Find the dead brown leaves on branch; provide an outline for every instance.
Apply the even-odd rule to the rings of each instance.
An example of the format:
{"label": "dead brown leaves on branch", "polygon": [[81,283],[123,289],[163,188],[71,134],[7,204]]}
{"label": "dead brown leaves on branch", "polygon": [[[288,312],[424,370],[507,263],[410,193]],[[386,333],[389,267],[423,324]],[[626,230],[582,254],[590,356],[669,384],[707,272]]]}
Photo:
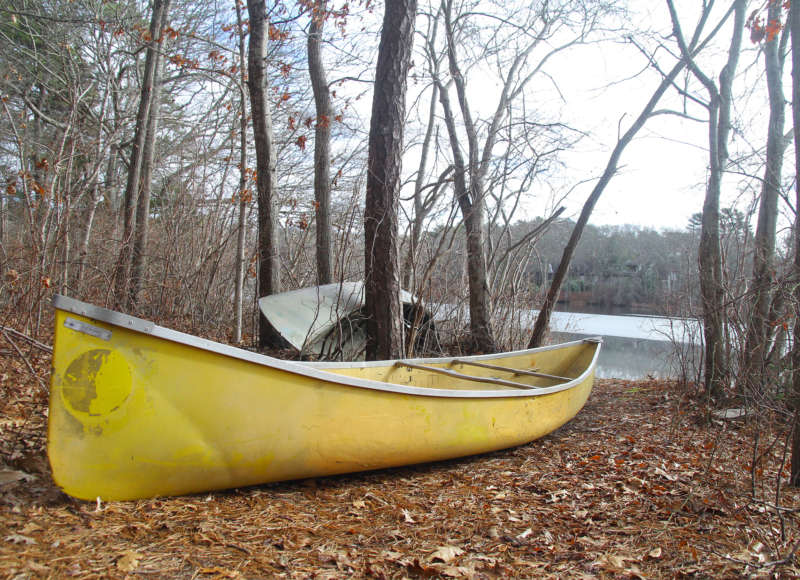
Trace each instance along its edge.
{"label": "dead brown leaves on branch", "polygon": [[[753,498],[751,484],[753,424],[733,421],[705,423],[696,407],[680,397],[675,386],[658,382],[599,381],[587,406],[571,423],[544,439],[516,449],[430,465],[248,488],[204,495],[107,504],[79,502],[62,495],[50,480],[44,457],[45,404],[26,367],[5,352],[2,360],[3,392],[0,485],[0,570],[5,577],[44,577],[295,578],[402,577],[459,578],[544,577],[622,578],[771,576],[800,574],[792,556],[798,540],[798,491],[783,490],[776,510],[774,484],[783,459],[781,445],[763,445],[758,454],[758,497]],[[32,352],[34,368],[47,373],[47,354]],[[783,433],[765,431],[759,439],[782,441]]]}

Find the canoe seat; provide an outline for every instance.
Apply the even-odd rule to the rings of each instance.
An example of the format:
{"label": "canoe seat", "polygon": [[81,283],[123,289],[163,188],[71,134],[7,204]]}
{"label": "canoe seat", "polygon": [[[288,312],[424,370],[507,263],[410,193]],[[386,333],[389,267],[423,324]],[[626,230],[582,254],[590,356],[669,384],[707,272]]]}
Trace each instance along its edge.
{"label": "canoe seat", "polygon": [[487,377],[464,374],[456,371],[421,364],[417,364],[404,361],[397,361],[394,366],[405,367],[447,375],[453,378],[471,381],[487,383],[520,389],[536,389],[543,388],[540,386],[530,385],[513,381],[492,377]]}
{"label": "canoe seat", "polygon": [[534,369],[526,370],[487,364],[468,360],[455,359],[449,364],[454,364],[469,365],[494,370],[511,373],[517,375],[521,375],[532,376],[549,379],[568,382],[574,379],[572,378],[538,372]]}

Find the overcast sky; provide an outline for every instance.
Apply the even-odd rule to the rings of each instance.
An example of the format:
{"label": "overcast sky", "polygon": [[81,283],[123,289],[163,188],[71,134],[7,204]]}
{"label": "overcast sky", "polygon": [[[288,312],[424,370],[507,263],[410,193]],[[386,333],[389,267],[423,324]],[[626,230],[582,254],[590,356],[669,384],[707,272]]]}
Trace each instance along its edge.
{"label": "overcast sky", "polygon": [[[561,180],[560,190],[565,191],[582,181],[590,180],[575,188],[566,202],[567,212],[563,216],[576,219],[596,180],[605,168],[618,134],[625,131],[639,114],[662,78],[652,69],[647,70],[645,57],[632,47],[608,42],[571,48],[550,60],[545,70],[558,83],[558,89],[547,90],[546,79],[540,77],[531,85],[532,101],[554,121],[562,122],[587,134],[572,151],[563,154],[563,171],[546,179]],[[688,120],[672,115],[661,115],[650,120],[623,153],[619,169],[594,209],[590,223],[597,225],[631,224],[659,229],[684,229],[692,215],[702,211],[708,162],[707,124]],[[748,145],[734,133],[733,154],[740,144],[744,150],[761,147],[766,135],[765,125],[767,105],[765,90],[747,91],[748,96],[737,101],[735,115],[746,117]],[[673,50],[675,42],[667,38],[672,28],[665,0],[651,2],[630,2],[632,13],[628,24],[631,29],[658,31]],[[764,59],[758,60],[758,48],[750,43],[746,33],[735,91],[746,92],[745,87],[758,86]],[[716,79],[725,61],[730,35],[730,21],[698,62],[708,75]],[[722,207],[736,203],[745,211],[753,199],[753,181],[748,189],[740,187],[741,177],[729,176],[723,188]],[[492,87],[489,74],[477,81],[468,79],[472,103],[477,101],[476,92],[486,92],[484,118],[494,111],[499,83]],[[695,0],[676,0],[686,35],[696,21],[699,2]],[[520,220],[547,214],[547,200],[536,195],[518,211]],[[680,108],[682,103],[673,90],[663,98],[658,109]],[[404,173],[413,173],[419,160],[413,148],[404,158]],[[415,102],[420,87],[410,82],[408,103]],[[709,21],[715,23],[730,4],[723,2]],[[691,114],[707,119],[706,110],[695,105]],[[368,120],[370,98],[361,102],[364,118]],[[421,115],[426,116],[428,97],[422,97]],[[671,68],[675,59],[663,58],[662,67]],[[417,17],[418,31],[424,24],[423,17]]]}
{"label": "overcast sky", "polygon": [[[634,224],[656,228],[685,228],[691,215],[701,211],[704,197],[706,170],[708,165],[707,124],[665,114],[651,119],[623,153],[618,174],[607,187],[594,210],[590,224]],[[660,81],[660,76],[651,70],[633,78],[646,64],[643,56],[633,49],[608,43],[577,48],[558,57],[552,67],[564,99],[561,110],[565,120],[590,133],[575,149],[564,157],[568,170],[566,178],[573,182],[579,181],[581,176],[598,176],[604,169],[610,152],[615,145],[618,132],[625,131],[640,112]],[[760,79],[764,56],[759,57],[758,47],[751,44],[746,31],[735,91],[748,94],[736,102],[734,113],[748,129],[744,136],[750,143],[733,133],[732,153],[750,151],[753,146],[761,147],[766,135],[767,100]],[[667,35],[671,27],[665,1],[637,4],[641,28],[652,27]],[[718,34],[718,42],[707,51],[701,65],[709,76],[718,78],[730,40],[730,25]],[[729,175],[724,185],[722,207],[736,203],[740,209],[746,210],[753,198],[753,183],[742,189],[740,176]],[[567,204],[569,213],[576,218],[595,181],[577,188]],[[678,5],[687,35],[696,15],[697,2],[679,0]],[[680,108],[681,102],[674,91],[663,98],[658,108]],[[697,117],[707,118],[707,112],[698,106],[691,111]],[[674,61],[665,59],[663,66],[670,68]],[[787,92],[790,87],[787,74]]]}
{"label": "overcast sky", "polygon": [[[692,214],[701,211],[704,193],[704,183],[707,164],[706,125],[671,116],[657,116],[649,121],[623,153],[618,173],[606,189],[596,206],[591,220],[592,224],[634,224],[657,228],[684,228]],[[566,101],[564,111],[574,124],[589,132],[589,136],[579,143],[575,151],[564,156],[571,180],[577,181],[584,172],[587,178],[601,173],[615,144],[619,128],[624,132],[638,115],[661,80],[654,74],[645,74],[638,78],[626,78],[644,65],[634,53],[611,46],[576,48],[581,58],[565,57],[565,68],[574,74],[564,76],[560,82]],[[569,212],[578,214],[595,181],[577,188],[568,203]],[[622,79],[627,79],[622,83],[608,85]]]}

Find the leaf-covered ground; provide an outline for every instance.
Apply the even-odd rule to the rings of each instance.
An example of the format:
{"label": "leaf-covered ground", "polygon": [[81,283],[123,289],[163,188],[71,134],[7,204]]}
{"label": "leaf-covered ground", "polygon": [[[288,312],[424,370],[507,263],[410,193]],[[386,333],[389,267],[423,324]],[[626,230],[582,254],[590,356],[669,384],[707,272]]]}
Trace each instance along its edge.
{"label": "leaf-covered ground", "polygon": [[350,578],[456,577],[471,578],[526,577],[760,577],[800,575],[793,557],[798,541],[798,492],[780,488],[776,496],[777,471],[785,462],[782,434],[761,424],[757,447],[754,421],[704,421],[698,407],[673,385],[657,382],[598,381],[588,404],[572,422],[551,435],[526,446],[492,454],[429,465],[271,485],[185,497],[121,503],[85,503],[64,496],[49,479],[45,456],[46,401],[36,377],[47,377],[48,356],[31,353],[25,360],[8,351],[0,352],[0,456],[7,465],[0,464],[0,576],[11,578]]}

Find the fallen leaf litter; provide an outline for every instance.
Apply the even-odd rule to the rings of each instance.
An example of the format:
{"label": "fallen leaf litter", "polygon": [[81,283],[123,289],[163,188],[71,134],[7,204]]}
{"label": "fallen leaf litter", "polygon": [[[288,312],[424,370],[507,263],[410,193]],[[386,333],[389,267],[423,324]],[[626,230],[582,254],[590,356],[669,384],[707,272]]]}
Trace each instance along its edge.
{"label": "fallen leaf litter", "polygon": [[[4,404],[0,409],[0,456],[11,464],[0,466],[0,575],[11,578],[334,578],[365,577],[388,578],[608,577],[639,578],[757,575],[800,575],[800,569],[788,555],[798,541],[799,492],[781,488],[781,509],[775,509],[775,481],[783,458],[781,445],[761,445],[754,498],[752,492],[753,424],[743,421],[705,421],[674,384],[652,381],[598,381],[588,404],[574,420],[551,435],[523,447],[435,464],[269,485],[193,496],[125,502],[82,502],[66,497],[52,484],[45,461],[46,406],[37,386],[7,358],[2,363]],[[762,424],[760,441],[782,441],[783,434]],[[47,362],[42,356],[36,367],[45,370]]]}

